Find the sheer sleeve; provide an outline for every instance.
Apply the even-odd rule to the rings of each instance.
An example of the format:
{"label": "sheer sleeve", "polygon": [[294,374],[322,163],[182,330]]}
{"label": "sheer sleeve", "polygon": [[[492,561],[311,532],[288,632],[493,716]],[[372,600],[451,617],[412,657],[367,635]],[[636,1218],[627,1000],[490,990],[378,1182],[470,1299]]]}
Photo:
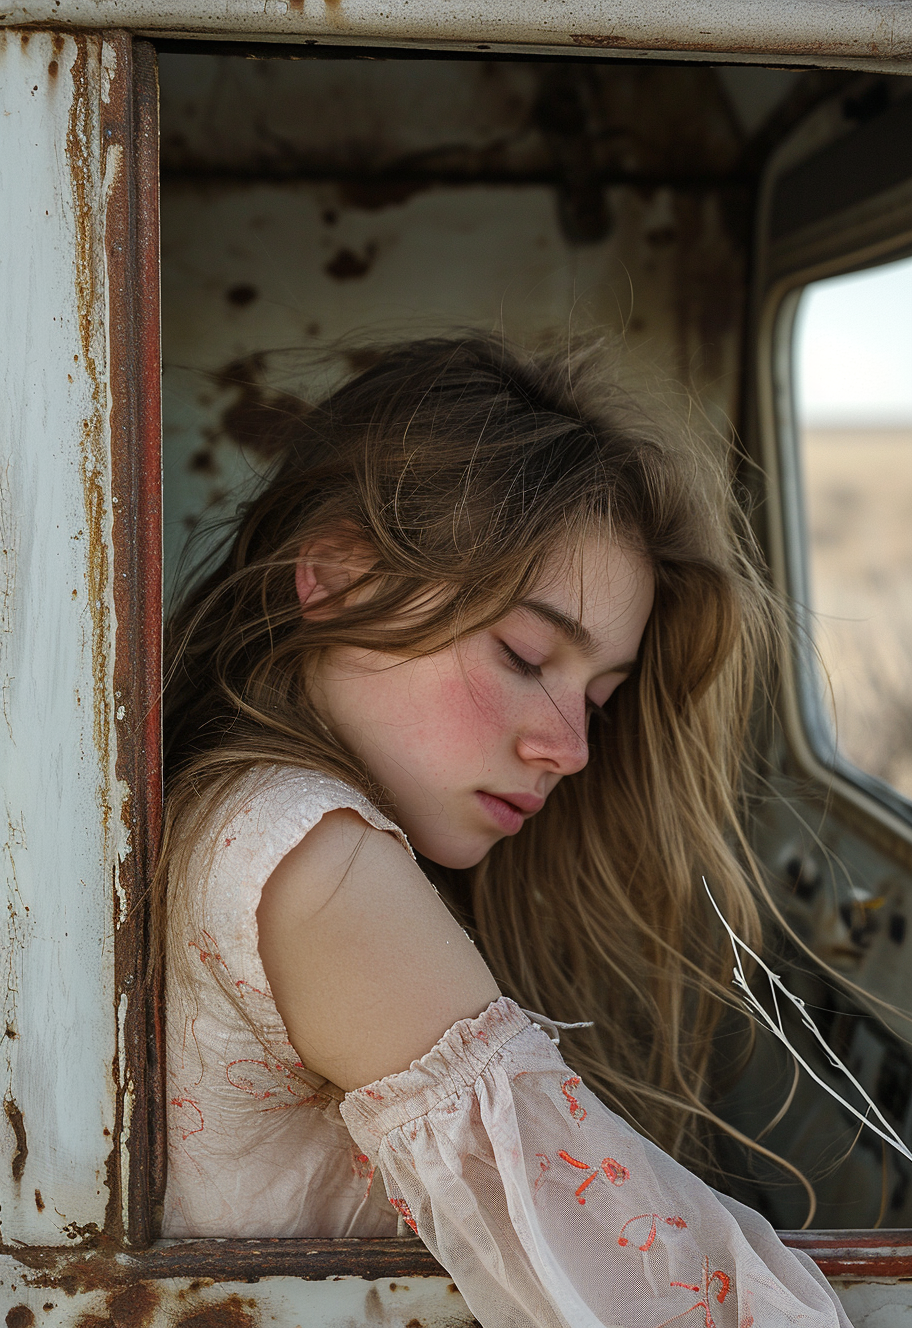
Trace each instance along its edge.
{"label": "sheer sleeve", "polygon": [[752,1210],[710,1189],[604,1107],[566,1066],[552,1040],[511,1001],[502,997],[476,1019],[457,1022],[429,1053],[407,1070],[347,1094],[341,1113],[356,1142],[381,1170],[390,1201],[454,1278],[469,1307],[485,1328],[743,1328],[851,1328],[837,1298],[811,1261],[784,1248],[767,1222]]}

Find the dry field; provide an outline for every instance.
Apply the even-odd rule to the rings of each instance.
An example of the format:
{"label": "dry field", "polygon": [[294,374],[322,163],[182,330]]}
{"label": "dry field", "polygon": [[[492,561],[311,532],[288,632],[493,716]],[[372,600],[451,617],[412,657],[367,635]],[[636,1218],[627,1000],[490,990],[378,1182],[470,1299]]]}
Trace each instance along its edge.
{"label": "dry field", "polygon": [[816,642],[830,675],[840,749],[854,764],[886,780],[912,799],[912,428],[855,430],[806,430],[803,436],[812,606],[816,616]]}

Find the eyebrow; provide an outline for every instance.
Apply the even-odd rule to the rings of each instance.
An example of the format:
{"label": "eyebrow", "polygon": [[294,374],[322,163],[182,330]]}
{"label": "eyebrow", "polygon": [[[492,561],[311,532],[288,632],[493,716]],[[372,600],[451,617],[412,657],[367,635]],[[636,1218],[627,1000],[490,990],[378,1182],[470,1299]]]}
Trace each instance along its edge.
{"label": "eyebrow", "polygon": [[[544,601],[532,599],[524,599],[515,606],[530,612],[558,630],[565,639],[587,656],[594,657],[600,653],[600,648],[598,643],[586,627],[579,621]],[[639,661],[635,659],[614,665],[608,672],[622,674],[630,674],[638,667]]]}

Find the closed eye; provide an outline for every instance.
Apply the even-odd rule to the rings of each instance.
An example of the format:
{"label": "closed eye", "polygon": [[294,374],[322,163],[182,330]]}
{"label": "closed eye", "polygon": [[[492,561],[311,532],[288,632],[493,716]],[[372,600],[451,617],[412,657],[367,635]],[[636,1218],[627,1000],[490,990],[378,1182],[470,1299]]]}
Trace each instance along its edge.
{"label": "closed eye", "polygon": [[526,677],[537,678],[541,676],[542,670],[540,665],[534,665],[520,656],[503,641],[498,641],[501,651],[511,668],[520,675]]}

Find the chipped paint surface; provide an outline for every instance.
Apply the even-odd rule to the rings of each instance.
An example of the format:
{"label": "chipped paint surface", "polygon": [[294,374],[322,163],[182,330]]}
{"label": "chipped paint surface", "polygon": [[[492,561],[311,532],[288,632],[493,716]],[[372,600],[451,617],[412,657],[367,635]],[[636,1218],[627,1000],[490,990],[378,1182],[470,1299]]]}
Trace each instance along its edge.
{"label": "chipped paint surface", "polygon": [[[300,406],[294,395],[324,393],[328,374],[358,370],[376,342],[470,326],[500,328],[519,343],[534,344],[592,330],[620,335],[664,376],[693,385],[719,425],[736,416],[749,208],[739,165],[746,146],[713,69],[563,65],[554,61],[251,61],[219,55],[161,55],[162,249],[165,437],[166,565],[171,585],[189,533],[236,502],[240,488],[270,463],[271,423]],[[231,236],[231,243],[213,245],[212,235]]]}
{"label": "chipped paint surface", "polygon": [[[300,1247],[296,1271],[278,1275],[266,1271],[250,1279],[221,1275],[202,1257],[199,1275],[164,1275],[170,1243],[149,1252],[148,1262],[162,1261],[157,1270],[145,1265],[146,1260],[122,1256],[107,1257],[103,1270],[97,1257],[38,1267],[35,1260],[20,1264],[9,1256],[0,1258],[0,1310],[5,1311],[8,1328],[85,1328],[152,1328],[167,1323],[173,1328],[262,1328],[270,1323],[282,1325],[306,1324],[318,1328],[350,1328],[355,1324],[371,1324],[383,1328],[472,1328],[477,1322],[447,1275],[403,1273],[370,1278],[327,1272],[315,1276],[308,1270],[306,1242],[277,1242]],[[834,1286],[856,1328],[891,1328],[912,1311],[912,1282],[887,1275],[876,1281],[834,1281]]]}
{"label": "chipped paint surface", "polygon": [[5,1245],[20,1241],[44,1245],[78,1243],[103,1226],[108,1199],[106,1163],[114,1142],[116,1088],[111,1070],[116,1048],[112,884],[123,847],[111,704],[113,608],[106,282],[103,219],[105,167],[100,128],[100,102],[106,44],[91,36],[8,33],[0,38],[0,158],[4,177],[17,183],[0,194],[0,314],[4,351],[0,364],[0,472],[4,481],[2,528],[6,582],[0,643],[5,687],[0,781],[6,830],[2,853],[7,895],[3,996],[6,1033],[0,1063],[5,1110],[0,1122],[0,1234]]}
{"label": "chipped paint surface", "polygon": [[244,1281],[222,1282],[203,1277],[135,1280],[106,1289],[84,1289],[70,1284],[56,1287],[5,1260],[0,1260],[0,1309],[6,1310],[9,1328],[100,1328],[106,1324],[124,1328],[154,1328],[162,1323],[174,1328],[262,1328],[269,1324],[286,1325],[306,1324],[315,1328],[350,1328],[356,1324],[370,1324],[380,1328],[472,1328],[476,1321],[447,1276],[371,1281],[346,1276],[312,1282],[294,1277],[265,1277],[252,1284]]}
{"label": "chipped paint surface", "polygon": [[535,49],[548,45],[615,54],[657,52],[729,54],[746,60],[768,54],[800,63],[840,60],[856,67],[902,65],[912,59],[912,13],[906,2],[876,3],[845,0],[682,0],[671,6],[664,0],[622,0],[607,7],[599,0],[521,0],[490,0],[486,5],[442,4],[429,0],[306,0],[229,0],[215,7],[203,0],[179,4],[145,0],[10,0],[0,11],[0,22],[9,24],[48,23],[93,27],[124,27],[143,32],[223,34],[271,39],[290,38],[332,41],[377,42]]}

